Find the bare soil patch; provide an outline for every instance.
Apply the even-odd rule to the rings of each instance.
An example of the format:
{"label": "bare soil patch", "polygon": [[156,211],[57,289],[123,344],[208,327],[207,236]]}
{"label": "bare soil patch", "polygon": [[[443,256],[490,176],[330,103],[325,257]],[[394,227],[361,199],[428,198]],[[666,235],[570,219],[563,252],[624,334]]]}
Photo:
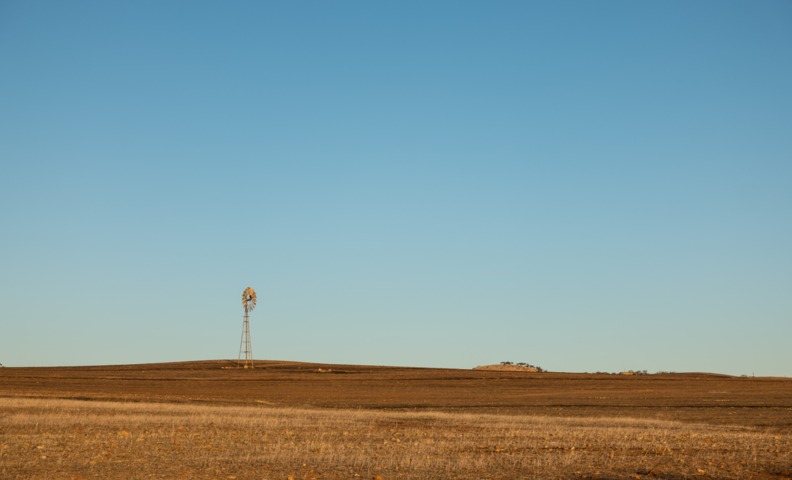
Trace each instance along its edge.
{"label": "bare soil patch", "polygon": [[792,430],[792,379],[736,377],[704,373],[624,376],[603,374],[535,373],[501,371],[336,365],[257,360],[255,369],[236,369],[236,361],[202,361],[195,362],[110,366],[15,368],[0,369],[0,396],[20,396],[50,398],[174,402],[333,408],[356,408],[417,411],[429,410],[459,412],[544,415],[548,416],[625,417],[758,427],[781,431]]}

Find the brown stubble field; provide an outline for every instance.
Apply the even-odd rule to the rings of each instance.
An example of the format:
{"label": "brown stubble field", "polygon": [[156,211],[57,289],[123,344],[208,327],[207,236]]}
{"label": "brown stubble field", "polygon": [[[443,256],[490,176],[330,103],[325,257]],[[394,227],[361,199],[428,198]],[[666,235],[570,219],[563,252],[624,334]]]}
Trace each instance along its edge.
{"label": "brown stubble field", "polygon": [[120,366],[0,369],[0,478],[82,478],[391,479],[459,478],[466,479],[547,478],[783,479],[792,477],[792,380],[785,378],[743,378],[704,374],[675,374],[634,376],[322,365],[290,362],[258,362],[253,370],[233,369],[227,360],[183,363]]}

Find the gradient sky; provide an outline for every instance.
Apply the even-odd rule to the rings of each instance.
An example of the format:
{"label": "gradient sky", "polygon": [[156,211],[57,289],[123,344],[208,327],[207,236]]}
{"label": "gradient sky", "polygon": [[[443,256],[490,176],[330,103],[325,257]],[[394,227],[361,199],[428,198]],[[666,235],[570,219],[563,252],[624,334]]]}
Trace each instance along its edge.
{"label": "gradient sky", "polygon": [[237,358],[242,324],[241,293],[249,285],[258,291],[259,305],[250,319],[255,358],[340,363],[466,368],[501,361],[528,362],[553,371],[708,371],[735,374],[792,376],[792,5],[789,1],[412,1],[374,2],[24,1],[0,0],[0,362],[7,366],[103,364]]}

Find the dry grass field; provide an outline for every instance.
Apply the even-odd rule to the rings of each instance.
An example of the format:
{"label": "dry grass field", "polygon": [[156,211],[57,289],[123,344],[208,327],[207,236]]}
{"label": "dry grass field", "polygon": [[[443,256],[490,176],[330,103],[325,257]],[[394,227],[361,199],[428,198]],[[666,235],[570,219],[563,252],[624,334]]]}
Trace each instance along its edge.
{"label": "dry grass field", "polygon": [[254,370],[229,369],[230,362],[195,362],[175,364],[56,368],[0,368],[0,479],[196,478],[201,479],[511,479],[515,478],[582,479],[779,479],[792,477],[792,379],[737,378],[705,374],[625,376],[313,365],[284,362],[259,362]]}

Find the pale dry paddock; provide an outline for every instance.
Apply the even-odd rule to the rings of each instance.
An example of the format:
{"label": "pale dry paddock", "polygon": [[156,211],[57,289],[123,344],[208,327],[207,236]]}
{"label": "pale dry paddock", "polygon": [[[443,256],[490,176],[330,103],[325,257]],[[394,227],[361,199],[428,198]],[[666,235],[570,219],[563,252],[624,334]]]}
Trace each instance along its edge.
{"label": "pale dry paddock", "polygon": [[790,477],[792,434],[765,432],[748,428],[688,424],[657,420],[563,418],[441,413],[385,412],[379,411],[216,406],[158,403],[132,403],[21,398],[0,398],[0,479],[218,478],[223,479],[335,479],[376,478],[389,479],[638,478],[765,479]]}

